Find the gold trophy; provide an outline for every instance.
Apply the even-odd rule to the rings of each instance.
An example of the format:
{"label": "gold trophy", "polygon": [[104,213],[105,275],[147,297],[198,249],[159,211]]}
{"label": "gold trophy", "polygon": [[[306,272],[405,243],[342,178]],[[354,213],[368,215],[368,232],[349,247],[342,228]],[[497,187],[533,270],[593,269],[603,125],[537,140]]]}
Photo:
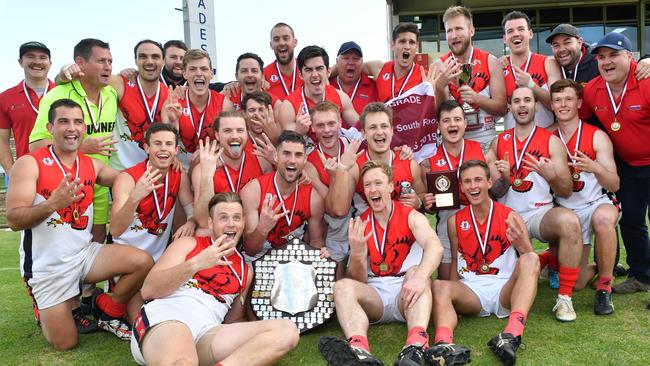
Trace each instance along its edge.
{"label": "gold trophy", "polygon": [[[471,130],[471,129],[479,127],[478,112],[467,102],[463,101],[462,106],[465,116],[467,123],[467,128]],[[465,63],[461,65],[461,73],[459,76],[459,86],[468,85],[470,88],[472,85],[472,79],[473,63]]]}

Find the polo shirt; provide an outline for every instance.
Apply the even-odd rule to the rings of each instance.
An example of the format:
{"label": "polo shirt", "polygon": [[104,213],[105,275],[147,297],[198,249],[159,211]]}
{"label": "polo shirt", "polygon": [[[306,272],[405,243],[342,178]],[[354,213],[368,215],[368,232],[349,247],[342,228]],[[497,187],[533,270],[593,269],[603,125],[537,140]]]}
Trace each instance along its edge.
{"label": "polo shirt", "polygon": [[329,81],[332,86],[346,93],[350,98],[356,112],[360,115],[365,107],[369,103],[378,101],[378,94],[375,81],[362,72],[359,82],[358,87],[345,91],[338,82],[336,77],[332,77]]}
{"label": "polo shirt", "polygon": [[[632,166],[645,166],[650,165],[650,145],[647,141],[647,137],[650,136],[650,79],[637,81],[634,75],[636,63],[632,62],[628,76],[626,92],[616,119],[622,125],[618,131],[613,131],[611,125],[614,120],[614,112],[608,94],[604,80],[600,75],[586,85],[583,94],[583,102],[580,112],[580,117],[584,120],[594,115],[599,119],[613,143],[614,150],[617,156]],[[613,102],[619,104],[620,97]]]}
{"label": "polo shirt", "polygon": [[[28,86],[23,87],[24,80],[15,86],[6,90],[0,94],[0,129],[8,129],[13,131],[16,148],[16,157],[18,158],[29,153],[29,135],[32,130],[38,113],[32,107],[32,106],[38,110],[40,103],[40,99],[36,92]],[[55,85],[52,81],[48,81],[48,91],[53,89]],[[25,87],[27,90],[27,96],[25,93]]]}

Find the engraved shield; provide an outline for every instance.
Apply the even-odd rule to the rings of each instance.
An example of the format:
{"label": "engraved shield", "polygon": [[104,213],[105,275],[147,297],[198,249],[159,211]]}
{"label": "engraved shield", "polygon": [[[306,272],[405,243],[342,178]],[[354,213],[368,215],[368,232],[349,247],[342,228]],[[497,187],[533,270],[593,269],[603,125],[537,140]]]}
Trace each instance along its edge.
{"label": "engraved shield", "polygon": [[317,302],[316,271],[313,266],[296,261],[280,264],[274,270],[275,278],[271,292],[271,304],[274,308],[288,313],[294,316],[298,313],[307,311],[313,308]]}

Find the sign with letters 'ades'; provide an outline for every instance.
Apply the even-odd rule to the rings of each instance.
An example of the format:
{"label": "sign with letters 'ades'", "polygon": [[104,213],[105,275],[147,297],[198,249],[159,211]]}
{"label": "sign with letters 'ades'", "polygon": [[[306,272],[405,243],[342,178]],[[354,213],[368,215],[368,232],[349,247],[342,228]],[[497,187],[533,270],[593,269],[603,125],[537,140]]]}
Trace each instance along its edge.
{"label": "sign with letters 'ades'", "polygon": [[185,36],[185,41],[189,48],[194,49],[201,49],[209,53],[212,62],[213,70],[213,82],[216,78],[216,38],[215,27],[214,4],[214,0],[184,0],[183,5],[184,28]]}

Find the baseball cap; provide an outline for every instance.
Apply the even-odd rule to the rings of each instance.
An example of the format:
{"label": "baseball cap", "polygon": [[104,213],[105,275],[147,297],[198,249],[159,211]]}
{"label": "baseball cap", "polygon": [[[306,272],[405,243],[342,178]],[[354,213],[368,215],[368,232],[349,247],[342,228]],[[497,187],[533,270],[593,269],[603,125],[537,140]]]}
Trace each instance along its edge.
{"label": "baseball cap", "polygon": [[570,24],[561,24],[556,27],[555,27],[551,33],[546,39],[546,43],[550,44],[552,43],[552,39],[557,35],[562,34],[578,38],[580,37],[578,29]]}
{"label": "baseball cap", "polygon": [[591,51],[592,54],[596,54],[598,48],[603,47],[607,47],[616,50],[620,50],[624,49],[628,51],[632,51],[632,46],[630,40],[624,35],[620,33],[615,32],[611,32],[606,35],[595,45]]}
{"label": "baseball cap", "polygon": [[50,50],[47,46],[40,42],[35,41],[31,41],[21,45],[19,51],[19,58],[22,58],[23,55],[30,50],[34,49],[43,51],[49,56],[47,57],[51,57]]}
{"label": "baseball cap", "polygon": [[337,56],[339,56],[351,50],[355,50],[359,53],[362,58],[363,54],[361,48],[358,44],[353,41],[349,41],[344,43],[340,46],[340,47],[338,51]]}

